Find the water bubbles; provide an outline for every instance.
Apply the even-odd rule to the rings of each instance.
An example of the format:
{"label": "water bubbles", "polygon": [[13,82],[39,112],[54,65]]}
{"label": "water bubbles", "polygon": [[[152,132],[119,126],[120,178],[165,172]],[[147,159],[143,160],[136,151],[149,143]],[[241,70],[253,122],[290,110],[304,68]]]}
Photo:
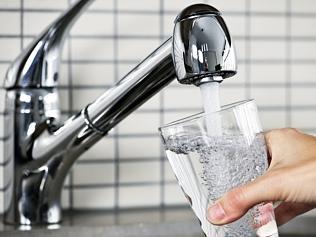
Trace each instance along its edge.
{"label": "water bubbles", "polygon": [[[181,134],[177,136],[170,136],[166,141],[166,149],[175,154],[168,156],[169,160],[175,173],[182,185],[186,190],[184,191],[192,197],[192,209],[196,208],[195,213],[199,216],[205,215],[205,213],[198,215],[197,213],[206,208],[205,206],[201,206],[200,199],[197,195],[204,195],[207,200],[213,202],[224,195],[228,191],[235,187],[242,185],[253,180],[264,172],[267,168],[267,157],[265,144],[263,134],[258,134],[249,146],[246,140],[242,135],[202,136],[198,136]],[[221,235],[217,236],[254,236],[253,224],[251,214],[246,214],[243,218],[220,229]],[[205,192],[201,192],[197,190],[205,190]],[[203,221],[203,218],[198,218]]]}

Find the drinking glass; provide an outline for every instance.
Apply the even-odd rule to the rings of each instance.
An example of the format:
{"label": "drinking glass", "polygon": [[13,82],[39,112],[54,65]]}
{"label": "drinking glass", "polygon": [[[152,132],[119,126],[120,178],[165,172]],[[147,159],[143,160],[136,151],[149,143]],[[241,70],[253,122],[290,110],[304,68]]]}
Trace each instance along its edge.
{"label": "drinking glass", "polygon": [[278,233],[272,203],[262,203],[253,207],[241,218],[233,223],[222,226],[216,226],[209,223],[206,216],[208,208],[228,191],[235,187],[246,184],[264,173],[268,167],[267,152],[265,141],[254,100],[246,100],[223,106],[221,110],[208,114],[202,113],[185,118],[168,124],[159,128],[162,140],[169,162],[176,177],[195,214],[200,221],[202,230],[207,237],[227,237],[270,236],[277,237]]}

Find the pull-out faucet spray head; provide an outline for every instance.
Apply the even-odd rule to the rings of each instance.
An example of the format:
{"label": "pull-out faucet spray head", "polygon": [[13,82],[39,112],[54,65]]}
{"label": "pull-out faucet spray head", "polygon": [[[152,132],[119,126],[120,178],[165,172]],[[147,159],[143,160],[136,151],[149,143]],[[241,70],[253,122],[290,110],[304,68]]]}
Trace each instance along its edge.
{"label": "pull-out faucet spray head", "polygon": [[175,25],[173,35],[173,52],[172,52],[174,64],[178,81],[183,84],[194,84],[198,86],[203,83],[214,81],[221,81],[236,74],[237,67],[235,49],[227,27],[219,11],[214,7],[204,4],[195,4],[186,8],[179,14],[175,20]]}

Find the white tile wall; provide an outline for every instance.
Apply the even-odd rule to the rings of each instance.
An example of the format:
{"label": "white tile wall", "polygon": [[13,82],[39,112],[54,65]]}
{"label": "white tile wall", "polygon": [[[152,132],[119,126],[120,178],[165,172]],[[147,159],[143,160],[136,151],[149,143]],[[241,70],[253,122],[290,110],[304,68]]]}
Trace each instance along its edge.
{"label": "white tile wall", "polygon": [[265,63],[252,65],[250,72],[250,74],[251,82],[255,84],[255,83],[268,84],[278,84],[282,83],[285,84],[287,80],[286,76],[287,74],[287,65],[284,63],[276,64],[269,62]]}
{"label": "white tile wall", "polygon": [[[316,85],[315,81],[316,39],[315,22],[316,5],[313,0],[187,0],[96,0],[74,26],[62,52],[63,61],[61,65],[60,95],[63,118],[80,109],[106,90],[105,89],[123,76],[141,60],[151,52],[165,39],[172,34],[174,20],[178,11],[191,3],[204,2],[212,4],[222,11],[235,43],[239,65],[237,75],[221,84],[221,100],[224,104],[247,98],[255,98],[259,106],[261,119],[266,130],[280,127],[291,126],[310,132],[316,132]],[[160,125],[201,111],[201,101],[199,89],[191,86],[183,86],[174,81],[170,86],[154,97],[110,132],[108,136],[102,139],[83,155],[74,166],[71,175],[66,181],[62,197],[64,208],[77,208],[110,209],[114,207],[124,208],[167,205],[188,205],[177,184],[169,165],[164,156],[157,130]],[[30,41],[69,6],[69,0],[0,0],[0,21],[11,24],[0,24],[0,75],[3,79],[8,65]],[[0,133],[3,134],[4,89],[0,88]],[[3,181],[2,176],[3,168],[0,164],[0,213],[3,209]],[[2,155],[3,135],[0,135],[0,153]],[[74,87],[70,94],[70,87]]]}
{"label": "white tile wall", "polygon": [[113,55],[113,50],[114,44],[113,39],[91,38],[84,39],[74,38],[75,39],[71,39],[71,50],[72,60],[92,60],[96,61],[101,60],[113,60],[114,54]]}
{"label": "white tile wall", "polygon": [[20,14],[16,12],[3,12],[0,16],[0,22],[10,22],[10,24],[0,24],[0,32],[3,34],[8,34],[6,35],[15,34],[19,34],[20,32]]}
{"label": "white tile wall", "polygon": [[98,13],[88,12],[87,13],[87,14],[82,15],[74,25],[71,31],[72,36],[73,35],[107,35],[107,36],[113,34],[113,30],[114,26],[113,21],[113,14]]}
{"label": "white tile wall", "polygon": [[60,16],[61,12],[25,12],[23,18],[23,26],[24,34],[26,35],[30,35],[35,36],[39,33],[38,29],[44,29],[51,23],[59,16]]}
{"label": "white tile wall", "polygon": [[280,0],[276,1],[272,0],[264,0],[266,1],[258,0],[252,0],[248,2],[250,2],[250,5],[251,11],[258,12],[265,12],[269,13],[278,12],[285,12],[286,10],[286,6],[287,0]]}
{"label": "white tile wall", "polygon": [[284,40],[257,40],[251,42],[250,45],[251,54],[250,59],[253,60],[267,60],[265,61],[274,60],[285,60],[286,58],[286,48],[287,50]]}
{"label": "white tile wall", "polygon": [[293,0],[295,1],[291,1],[293,12],[298,13],[315,13],[316,9],[316,7],[313,0],[303,0],[299,1]]}
{"label": "white tile wall", "polygon": [[130,187],[120,186],[119,189],[119,201],[118,203],[120,207],[126,208],[137,207],[141,207],[156,206],[160,204],[160,189],[159,185],[152,185],[150,186],[140,186]]}
{"label": "white tile wall", "polygon": [[[281,16],[276,17],[272,16],[257,16],[251,20],[251,25],[250,32],[251,36],[263,36],[272,35],[277,37],[280,36],[285,36],[287,32],[286,31],[286,21],[285,17]],[[269,27],[265,26],[269,25]]]}
{"label": "white tile wall", "polygon": [[24,1],[24,5],[26,9],[30,9],[28,8],[35,9],[65,9],[67,8],[69,4],[68,5],[68,0],[57,0],[59,1],[51,0],[40,1],[36,0],[26,0],[28,1]]}
{"label": "white tile wall", "polygon": [[19,39],[11,38],[0,38],[0,60],[2,60],[6,61],[6,64],[9,61],[11,61],[16,58],[20,51],[20,41]]}
{"label": "white tile wall", "polygon": [[21,2],[20,0],[2,0],[1,2],[0,0],[0,5],[1,9],[19,8],[20,8]]}
{"label": "white tile wall", "polygon": [[316,23],[316,19],[312,17],[305,17],[303,18],[294,18],[291,22],[291,35],[297,37],[304,37],[311,36],[315,37],[316,36],[316,32],[310,29],[313,29]]}
{"label": "white tile wall", "polygon": [[160,162],[158,161],[153,161],[149,162],[147,161],[145,162],[138,162],[128,163],[124,162],[119,165],[120,175],[120,182],[125,183],[146,182],[157,182],[158,179],[159,181],[160,175]]}
{"label": "white tile wall", "polygon": [[144,138],[140,137],[124,137],[120,138],[118,146],[119,148],[119,153],[121,158],[148,158],[148,159],[161,156],[160,155],[160,141],[158,135],[154,137],[148,137]]}
{"label": "white tile wall", "polygon": [[295,64],[291,66],[290,73],[292,77],[291,80],[294,84],[297,83],[313,83],[315,82],[316,68],[314,63],[310,62],[310,63],[299,64]]}

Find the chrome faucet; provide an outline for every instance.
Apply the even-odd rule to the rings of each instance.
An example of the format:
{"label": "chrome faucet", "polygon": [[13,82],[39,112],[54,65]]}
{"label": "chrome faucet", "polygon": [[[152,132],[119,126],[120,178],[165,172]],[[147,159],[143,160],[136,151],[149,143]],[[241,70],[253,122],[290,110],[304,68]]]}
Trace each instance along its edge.
{"label": "chrome faucet", "polygon": [[55,21],[32,42],[28,48],[21,53],[8,69],[4,85],[6,90],[5,113],[5,145],[4,150],[5,164],[5,180],[7,184],[4,206],[5,210],[4,219],[5,223],[26,225],[59,223],[62,219],[61,206],[61,192],[64,180],[72,165],[79,156],[104,136],[117,124],[142,104],[167,85],[177,76],[180,83],[198,85],[208,82],[219,81],[236,74],[236,63],[235,52],[229,32],[218,10],[208,5],[200,4],[189,6],[180,13],[175,21],[174,34],[115,85],[92,103],[83,108],[81,112],[68,119],[65,123],[61,124],[57,85],[59,77],[59,68],[62,46],[67,33],[80,14],[85,11],[92,0],[80,0]]}

